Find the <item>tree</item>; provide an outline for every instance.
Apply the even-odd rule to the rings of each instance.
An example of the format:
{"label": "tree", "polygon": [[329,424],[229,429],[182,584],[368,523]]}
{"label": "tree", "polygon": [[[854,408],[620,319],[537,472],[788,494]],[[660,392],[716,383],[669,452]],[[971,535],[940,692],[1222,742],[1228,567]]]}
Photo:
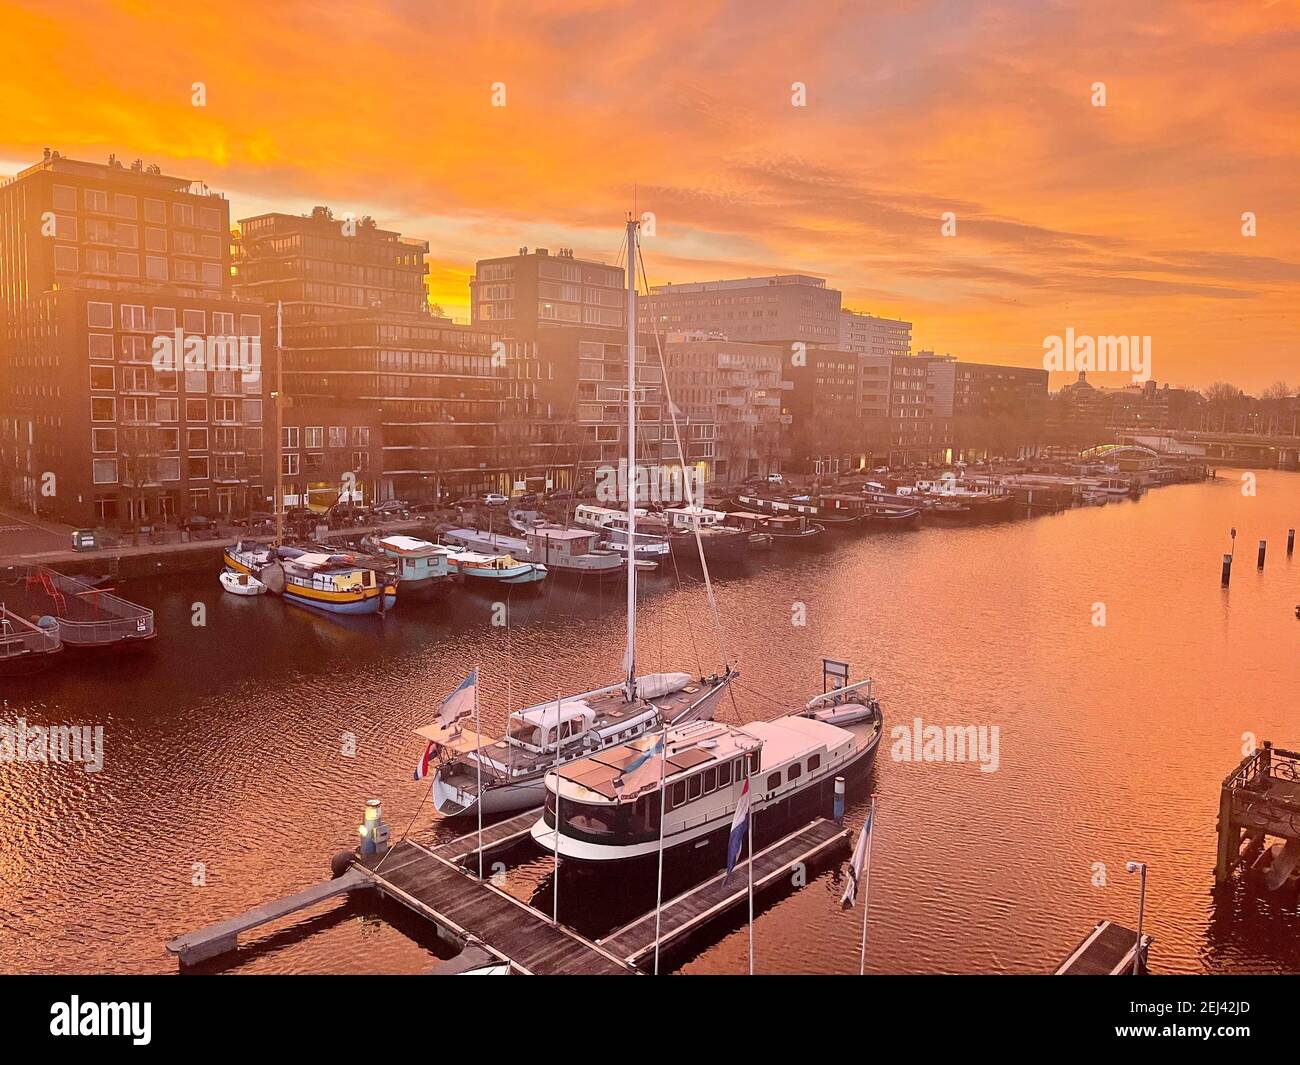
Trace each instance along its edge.
{"label": "tree", "polygon": [[1226,431],[1229,409],[1239,406],[1244,394],[1240,388],[1227,382],[1218,381],[1211,384],[1202,393],[1206,401],[1211,415],[1217,414],[1219,418],[1221,431]]}
{"label": "tree", "polygon": [[146,488],[158,485],[158,469],[160,454],[157,429],[140,426],[127,426],[120,430],[118,442],[120,461],[119,480],[126,493],[133,537],[138,541],[139,517],[143,510]]}

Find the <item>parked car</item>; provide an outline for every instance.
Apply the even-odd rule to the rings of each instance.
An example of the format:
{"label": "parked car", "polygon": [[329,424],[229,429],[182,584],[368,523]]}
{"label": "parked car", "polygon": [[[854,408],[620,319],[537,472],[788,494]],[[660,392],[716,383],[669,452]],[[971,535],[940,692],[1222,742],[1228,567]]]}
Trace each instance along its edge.
{"label": "parked car", "polygon": [[388,500],[375,505],[371,511],[378,520],[401,518],[409,516],[410,510],[410,504],[403,500]]}
{"label": "parked car", "polygon": [[509,502],[508,498],[504,495],[497,493],[488,493],[483,496],[482,501],[486,506],[504,506]]}
{"label": "parked car", "polygon": [[779,485],[784,483],[784,478],[782,474],[778,473],[772,473],[767,475],[765,479],[766,483],[771,484]]}

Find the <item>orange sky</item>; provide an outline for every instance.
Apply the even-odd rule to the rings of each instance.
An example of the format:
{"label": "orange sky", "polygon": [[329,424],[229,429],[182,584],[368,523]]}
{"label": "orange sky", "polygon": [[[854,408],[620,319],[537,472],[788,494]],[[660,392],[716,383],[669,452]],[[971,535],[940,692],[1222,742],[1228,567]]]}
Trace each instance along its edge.
{"label": "orange sky", "polygon": [[[226,192],[235,218],[271,209],[301,212],[320,202],[431,241],[431,293],[452,315],[468,317],[466,280],[476,258],[541,245],[613,261],[632,194],[658,221],[644,249],[653,283],[790,271],[825,275],[853,308],[912,319],[916,346],[994,362],[1039,365],[1048,334],[1150,334],[1156,380],[1196,386],[1224,378],[1256,391],[1280,377],[1300,386],[1300,239],[1300,6],[1296,3],[921,3],[609,2],[468,3],[172,4],[100,0],[0,3],[0,33],[9,46],[0,73],[0,172],[13,173],[49,146],[77,158],[138,157]],[[1258,236],[1241,236],[1241,212],[1257,213]],[[940,236],[942,212],[956,212],[957,236]],[[191,106],[192,82],[206,83],[207,107]],[[807,107],[790,105],[794,81],[807,85]],[[506,84],[506,107],[491,107],[492,83]],[[1107,106],[1091,106],[1092,84],[1105,82]]]}

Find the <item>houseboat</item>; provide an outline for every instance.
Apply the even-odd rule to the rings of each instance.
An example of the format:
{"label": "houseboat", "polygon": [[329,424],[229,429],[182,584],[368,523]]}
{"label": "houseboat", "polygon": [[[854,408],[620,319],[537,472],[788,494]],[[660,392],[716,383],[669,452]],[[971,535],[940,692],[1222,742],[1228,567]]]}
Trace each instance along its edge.
{"label": "houseboat", "polygon": [[742,530],[725,525],[726,512],[712,509],[697,504],[665,508],[661,514],[650,518],[658,528],[667,530],[676,559],[697,563],[701,546],[707,563],[736,563],[744,560],[748,553],[749,543],[747,534]]}
{"label": "houseboat", "polygon": [[626,571],[625,559],[616,552],[599,548],[600,532],[590,529],[572,529],[552,524],[540,524],[529,529],[520,537],[473,528],[453,528],[442,531],[442,539],[448,543],[482,554],[508,554],[516,560],[543,564],[548,571],[596,577],[621,577]]}
{"label": "houseboat", "polygon": [[452,573],[448,557],[451,551],[442,545],[418,538],[404,535],[368,537],[360,541],[365,549],[394,562],[399,592],[404,599],[408,597],[433,598],[445,594],[452,585]]}
{"label": "houseboat", "polygon": [[[603,534],[599,544],[602,549],[611,550],[626,557],[628,549],[628,517],[626,512],[591,504],[580,504],[574,509],[573,520],[579,526],[598,530]],[[637,559],[661,563],[671,552],[672,548],[667,535],[642,530],[632,535],[635,543],[634,554]],[[639,524],[649,522],[648,512],[638,507],[636,517]]]}
{"label": "houseboat", "polygon": [[742,492],[733,499],[737,509],[753,511],[776,516],[803,516],[822,525],[828,529],[852,529],[861,527],[865,519],[863,512],[853,512],[846,506],[838,508],[819,505],[808,496],[796,496],[789,498],[751,494]]}
{"label": "houseboat", "polygon": [[223,552],[223,563],[228,570],[238,573],[256,575],[259,570],[273,559],[274,551],[269,545],[250,540],[240,540],[235,545],[226,547]]}
{"label": "houseboat", "polygon": [[[736,727],[713,721],[690,722],[584,757],[545,774],[546,798],[543,814],[530,832],[538,844],[570,861],[606,864],[656,858],[662,848],[666,856],[677,852],[716,866],[722,863],[734,813],[747,777],[751,783],[751,814],[756,832],[770,837],[774,830],[787,830],[831,809],[835,777],[863,775],[873,762],[883,729],[879,704],[832,691],[798,713]],[[663,739],[663,754],[652,753]],[[837,711],[841,724],[830,723]]]}
{"label": "houseboat", "polygon": [[302,606],[334,613],[357,615],[388,611],[396,604],[398,586],[389,569],[345,553],[333,554],[282,547],[276,553],[277,557],[259,570],[257,576],[272,594],[281,595],[286,601]]}

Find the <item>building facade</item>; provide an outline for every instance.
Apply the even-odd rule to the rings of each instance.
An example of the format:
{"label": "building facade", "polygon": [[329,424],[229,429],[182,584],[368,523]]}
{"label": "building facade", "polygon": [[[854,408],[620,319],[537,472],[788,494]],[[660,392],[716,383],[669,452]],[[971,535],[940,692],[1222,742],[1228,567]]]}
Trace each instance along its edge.
{"label": "building facade", "polygon": [[267,326],[262,303],[234,298],[229,291],[228,202],[195,182],[161,174],[157,167],[76,161],[50,153],[0,188],[0,287],[4,308],[3,351],[0,355],[0,457],[5,488],[15,503],[36,513],[79,525],[145,525],[191,514],[238,515],[264,506],[268,480],[269,367],[274,349],[262,345]]}
{"label": "building facade", "polygon": [[911,322],[881,317],[842,308],[840,315],[840,331],[837,345],[840,349],[875,356],[906,356],[911,354]]}
{"label": "building facade", "polygon": [[762,277],[654,286],[639,308],[640,326],[649,338],[657,330],[659,334],[698,331],[715,332],[735,341],[818,344],[836,347],[840,340],[840,291],[827,288],[825,279],[805,275],[787,274]]}

